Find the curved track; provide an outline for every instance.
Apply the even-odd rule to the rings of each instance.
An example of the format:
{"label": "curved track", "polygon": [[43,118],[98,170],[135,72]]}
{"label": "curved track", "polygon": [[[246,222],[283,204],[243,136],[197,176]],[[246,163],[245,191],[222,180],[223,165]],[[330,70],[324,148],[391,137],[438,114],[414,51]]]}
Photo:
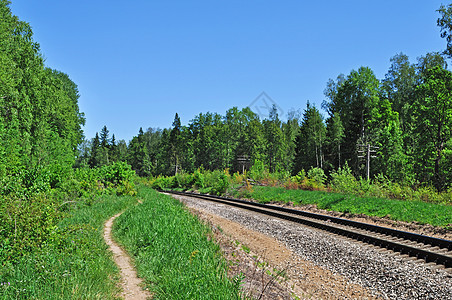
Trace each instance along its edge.
{"label": "curved track", "polygon": [[449,273],[452,273],[452,241],[393,229],[319,214],[276,206],[218,196],[199,194],[188,192],[179,192],[175,191],[161,190],[163,192],[193,197],[206,200],[213,201],[249,210],[313,227],[344,236],[400,253],[416,259],[423,260],[427,263],[432,263],[448,269]]}

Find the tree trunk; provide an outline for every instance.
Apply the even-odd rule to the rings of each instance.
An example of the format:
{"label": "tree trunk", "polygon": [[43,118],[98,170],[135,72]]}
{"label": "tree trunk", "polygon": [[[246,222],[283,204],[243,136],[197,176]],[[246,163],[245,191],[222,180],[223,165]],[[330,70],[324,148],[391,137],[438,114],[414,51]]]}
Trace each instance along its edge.
{"label": "tree trunk", "polygon": [[435,175],[434,177],[435,183],[434,183],[437,190],[437,191],[441,191],[443,187],[442,177],[440,173],[440,162],[442,157],[443,143],[441,143],[441,144],[437,149],[437,155],[435,161]]}
{"label": "tree trunk", "polygon": [[318,157],[317,144],[315,147],[316,162],[316,167],[319,167],[319,161]]}

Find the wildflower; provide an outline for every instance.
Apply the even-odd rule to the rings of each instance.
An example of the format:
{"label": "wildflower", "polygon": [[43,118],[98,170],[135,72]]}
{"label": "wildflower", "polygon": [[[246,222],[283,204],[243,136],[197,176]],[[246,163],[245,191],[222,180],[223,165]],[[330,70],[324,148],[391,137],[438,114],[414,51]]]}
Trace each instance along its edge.
{"label": "wildflower", "polygon": [[192,261],[192,260],[196,255],[199,251],[200,250],[196,250],[192,252],[189,261],[190,259],[190,264]]}

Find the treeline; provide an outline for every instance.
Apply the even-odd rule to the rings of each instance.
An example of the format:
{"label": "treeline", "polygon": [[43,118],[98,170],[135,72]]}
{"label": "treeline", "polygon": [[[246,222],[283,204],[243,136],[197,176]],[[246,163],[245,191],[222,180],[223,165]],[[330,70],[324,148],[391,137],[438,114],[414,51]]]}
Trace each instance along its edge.
{"label": "treeline", "polygon": [[85,121],[83,114],[79,111],[78,102],[79,94],[76,84],[64,73],[45,67],[43,58],[39,49],[39,44],[34,42],[30,25],[13,16],[9,7],[9,1],[0,0],[0,152],[0,195],[19,194],[25,189],[30,190],[46,190],[59,185],[74,165],[77,148],[83,139],[83,133],[81,127]]}
{"label": "treeline", "polygon": [[286,121],[282,121],[275,106],[269,113],[269,117],[263,120],[249,108],[230,108],[224,116],[217,113],[201,113],[183,127],[177,112],[171,128],[140,130],[128,145],[122,140],[117,145],[115,139],[109,140],[107,127],[103,128],[102,132],[82,149],[78,164],[82,165],[99,166],[114,160],[127,161],[140,176],[160,175],[174,175],[182,170],[190,173],[199,168],[209,170],[228,169],[233,172],[248,169],[257,162],[272,172],[286,172],[294,175],[303,170],[308,170],[314,167],[321,168],[328,174],[347,165],[356,177],[366,177],[368,169],[370,177],[383,176],[390,180],[415,187],[421,185],[432,185],[439,191],[449,189],[452,178],[452,74],[447,68],[446,58],[451,56],[451,26],[452,5],[438,9],[442,17],[438,21],[442,36],[448,39],[448,49],[443,53],[429,53],[417,59],[415,65],[401,52],[390,59],[391,65],[385,77],[380,81],[369,67],[363,67],[351,71],[348,75],[340,74],[335,80],[330,79],[324,91],[326,99],[321,106],[326,112],[326,118],[315,105],[308,103],[303,112],[291,110]]}
{"label": "treeline", "polygon": [[114,163],[102,168],[92,169],[84,168],[74,169],[79,146],[84,139],[82,129],[85,119],[78,106],[79,93],[76,84],[64,73],[45,67],[43,58],[38,45],[34,40],[30,25],[13,16],[9,7],[9,1],[0,0],[0,241],[0,282],[8,282],[8,276],[16,272],[15,266],[27,255],[34,255],[51,247],[63,247],[63,240],[67,233],[56,226],[71,208],[92,204],[94,196],[107,192],[132,195],[136,193],[131,182],[134,173],[126,163]]}
{"label": "treeline", "polygon": [[[201,113],[183,127],[177,113],[170,129],[149,129],[145,132],[141,129],[127,146],[123,140],[116,144],[114,137],[110,141],[106,127],[84,149],[79,161],[91,166],[104,164],[113,159],[127,161],[140,176],[160,175],[173,175],[182,170],[191,173],[200,167],[209,170],[228,169],[232,172],[248,169],[257,162],[263,163],[270,172],[287,172],[294,175],[303,170],[308,170],[314,167],[322,168],[327,174],[347,164],[357,177],[366,177],[366,160],[358,157],[366,155],[368,144],[376,151],[372,155],[369,172],[372,176],[383,175],[391,180],[413,185],[421,183],[433,184],[439,189],[447,188],[450,181],[452,163],[450,134],[446,131],[452,120],[447,118],[452,108],[452,73],[447,70],[445,58],[437,53],[431,53],[418,59],[417,64],[411,64],[405,54],[398,54],[391,59],[392,64],[384,79],[378,80],[370,68],[362,67],[346,76],[342,75],[328,82],[325,92],[327,100],[322,104],[328,115],[325,119],[317,107],[308,103],[303,112],[291,110],[287,121],[281,121],[275,106],[270,112],[269,117],[263,120],[248,107],[241,109],[235,107],[228,110],[225,115],[214,113]],[[435,148],[442,144],[444,148]]]}
{"label": "treeline", "polygon": [[[38,44],[34,41],[30,25],[13,16],[9,7],[9,1],[0,0],[0,241],[0,267],[14,262],[23,255],[37,251],[54,235],[55,225],[61,215],[56,207],[63,201],[56,189],[69,186],[78,144],[83,140],[83,134],[81,127],[84,123],[84,118],[78,107],[79,96],[76,84],[64,73],[46,68]],[[4,276],[4,268],[1,268],[0,277]]]}

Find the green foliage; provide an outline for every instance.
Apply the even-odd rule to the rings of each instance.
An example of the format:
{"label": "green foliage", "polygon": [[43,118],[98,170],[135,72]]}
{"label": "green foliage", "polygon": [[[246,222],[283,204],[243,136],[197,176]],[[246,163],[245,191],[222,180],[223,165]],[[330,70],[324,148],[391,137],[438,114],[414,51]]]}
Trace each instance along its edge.
{"label": "green foliage", "polygon": [[452,138],[452,72],[438,66],[434,68],[427,70],[422,83],[416,88],[417,98],[415,112],[418,117],[416,131],[418,135],[418,143],[415,153],[417,163],[416,170],[424,176],[429,178],[438,190],[442,190],[446,187],[445,176],[450,170],[445,169],[443,156],[447,143]]}
{"label": "green foliage", "polygon": [[159,194],[148,188],[142,188],[139,192],[140,198],[144,200],[143,204],[135,206],[121,215],[114,224],[114,233],[115,237],[133,257],[137,266],[138,275],[144,278],[155,299],[240,299],[239,290],[227,277],[227,265],[223,259],[219,246],[212,241],[212,233],[207,226],[201,223],[185,209],[181,203],[171,197]]}
{"label": "green foliage", "polygon": [[312,167],[323,167],[323,145],[325,138],[326,130],[322,115],[320,114],[319,110],[308,102],[306,110],[304,112],[299,134],[296,140],[296,150],[294,165],[294,173],[304,169],[308,169]]}
{"label": "green foliage", "polygon": [[232,184],[241,184],[246,180],[247,176],[247,173],[246,170],[244,174],[240,174],[239,172],[236,172],[232,174]]}
{"label": "green foliage", "polygon": [[151,168],[149,151],[146,142],[145,136],[143,130],[140,128],[138,136],[133,138],[128,147],[128,162],[139,176],[149,176],[151,173]]}
{"label": "green foliage", "polygon": [[302,183],[307,179],[305,170],[303,169],[297,173],[298,174],[293,177],[293,178],[296,182],[301,184]]}
{"label": "green foliage", "polygon": [[[10,283],[6,286],[0,286],[0,299],[116,299],[118,292],[119,271],[111,258],[111,252],[107,250],[102,233],[105,220],[117,213],[136,203],[136,197],[119,197],[112,195],[105,195],[99,197],[89,206],[80,201],[63,219],[59,214],[56,218],[51,217],[58,208],[50,203],[53,200],[42,197],[35,197],[31,203],[33,207],[22,213],[28,216],[17,215],[17,217],[27,221],[17,234],[17,239],[22,238],[23,247],[12,253],[14,234],[10,236],[7,246],[2,248],[0,264],[0,283]],[[12,254],[4,259],[5,249]],[[18,255],[22,249],[24,255]],[[35,231],[41,231],[40,235]]]}
{"label": "green foliage", "polygon": [[[365,214],[371,216],[384,217],[409,222],[417,222],[421,224],[430,224],[434,226],[450,227],[452,223],[452,205],[437,204],[414,200],[406,201],[373,197],[364,197],[347,194],[331,193],[320,191],[288,190],[281,187],[255,187],[251,193],[252,198],[264,203],[277,201],[282,203],[293,202],[294,204],[309,205],[315,204],[318,208],[353,214]],[[369,184],[367,180],[362,180],[362,184]]]}
{"label": "green foliage", "polygon": [[63,181],[75,161],[74,151],[82,139],[82,132],[81,127],[84,123],[83,114],[79,112],[77,87],[66,74],[45,67],[43,61],[38,44],[33,41],[31,26],[12,15],[7,1],[1,1],[0,6],[0,16],[2,21],[0,27],[0,78],[2,83],[0,90],[0,148],[2,158],[0,160],[0,178],[8,174],[16,178],[26,187],[35,192],[46,191],[49,187],[55,187]]}
{"label": "green foliage", "polygon": [[204,178],[204,176],[200,169],[197,169],[193,174],[193,187],[196,189],[201,189],[205,187]]}
{"label": "green foliage", "polygon": [[216,170],[211,172],[209,171],[208,170],[205,174],[205,186],[209,187],[210,188],[209,193],[213,194],[220,195],[224,194],[227,190],[229,188],[230,184],[229,174],[228,174],[224,171],[223,171]]}
{"label": "green foliage", "polygon": [[174,177],[170,176],[168,177],[159,175],[158,177],[152,178],[150,180],[150,184],[149,184],[152,188],[159,189],[170,189],[176,187],[175,184]]}
{"label": "green foliage", "polygon": [[326,122],[327,123],[326,132],[326,142],[325,144],[326,152],[330,154],[330,158],[327,162],[327,167],[332,168],[341,168],[341,146],[343,139],[345,136],[343,123],[342,122],[339,113],[335,112]]}
{"label": "green foliage", "polygon": [[0,220],[0,238],[6,242],[0,245],[0,260],[8,259],[13,262],[21,257],[46,245],[54,234],[53,228],[61,216],[58,203],[65,192],[55,192],[63,187],[68,188],[73,173],[72,168],[75,161],[75,150],[82,139],[83,134],[81,127],[84,123],[84,118],[78,107],[78,90],[76,84],[64,73],[46,68],[38,44],[34,42],[31,28],[29,24],[21,21],[11,13],[8,1],[0,1],[0,108],[0,195],[1,203]]}
{"label": "green foliage", "polygon": [[256,159],[253,164],[249,173],[250,178],[257,181],[261,180],[266,177],[267,177],[269,173],[268,169],[264,163],[264,162],[258,159]]}
{"label": "green foliage", "polygon": [[37,194],[27,199],[18,199],[14,197],[3,197],[0,202],[0,238],[2,241],[0,248],[0,262],[4,263],[7,262],[14,263],[26,254],[39,250],[52,240],[55,235],[56,225],[62,216],[57,207],[53,198],[44,194]]}
{"label": "green foliage", "polygon": [[357,181],[355,177],[353,175],[350,167],[349,167],[347,163],[344,167],[340,168],[336,171],[333,172],[329,175],[331,176],[330,185],[333,191],[344,193],[355,193],[357,190]]}
{"label": "green foliage", "polygon": [[279,119],[276,106],[274,104],[269,113],[269,118],[262,121],[263,127],[264,136],[266,140],[264,153],[266,158],[265,162],[271,172],[274,172],[278,170],[283,167],[284,161],[284,157],[287,152],[287,144],[281,126],[281,122]]}
{"label": "green foliage", "polygon": [[115,187],[119,186],[121,183],[131,181],[135,175],[135,172],[131,168],[131,166],[124,162],[116,162],[107,166],[103,166],[100,170],[103,183],[106,185],[110,183]]}
{"label": "green foliage", "polygon": [[452,4],[447,4],[449,5],[441,5],[441,6],[438,10],[442,17],[437,20],[437,24],[441,29],[441,36],[442,38],[446,38],[447,43],[447,47],[445,51],[443,52],[450,58],[452,58]]}
{"label": "green foliage", "polygon": [[194,174],[189,174],[183,171],[179,172],[175,175],[175,181],[177,185],[178,189],[179,188],[187,189],[192,187],[195,181]]}
{"label": "green foliage", "polygon": [[316,189],[323,188],[326,180],[326,177],[324,173],[323,169],[319,168],[311,168],[308,172],[307,174],[308,182],[312,187],[312,188]]}
{"label": "green foliage", "polygon": [[[22,177],[16,178],[17,182],[15,185],[7,184],[3,190],[3,195],[0,195],[0,237],[4,242],[0,247],[0,261],[14,261],[52,242],[56,235],[55,226],[61,219],[71,203],[83,203],[91,205],[98,194],[137,195],[133,181],[134,173],[126,163],[116,163],[111,165],[96,169],[78,169],[56,188],[51,188],[49,172],[43,170],[23,172]],[[11,177],[7,182],[11,182]]]}
{"label": "green foliage", "polygon": [[231,177],[227,170],[223,171],[216,170],[214,171],[204,170],[200,168],[192,174],[185,173],[183,171],[174,176],[160,176],[150,179],[150,186],[159,189],[179,189],[188,190],[192,189],[201,191],[203,193],[209,193],[219,195],[221,195],[225,193],[231,184]]}

